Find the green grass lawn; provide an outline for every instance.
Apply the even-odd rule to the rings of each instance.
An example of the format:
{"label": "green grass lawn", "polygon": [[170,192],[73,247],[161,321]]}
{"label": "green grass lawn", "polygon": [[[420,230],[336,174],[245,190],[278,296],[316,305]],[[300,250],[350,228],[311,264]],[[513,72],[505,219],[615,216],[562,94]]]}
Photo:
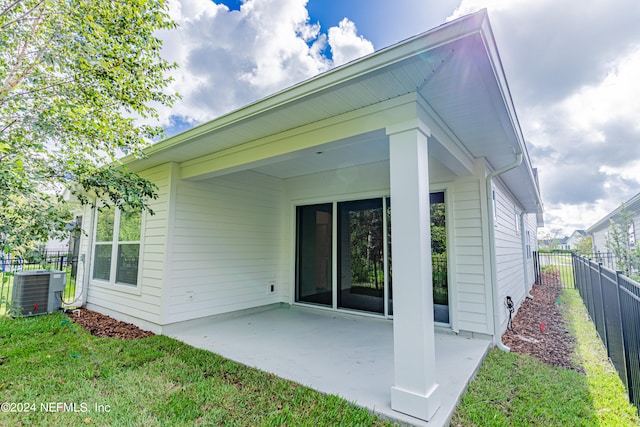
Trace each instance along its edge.
{"label": "green grass lawn", "polygon": [[0,401],[14,403],[13,409],[23,412],[0,412],[0,425],[47,426],[109,425],[116,426],[275,425],[390,425],[384,421],[338,397],[323,394],[267,373],[241,365],[206,351],[197,349],[164,336],[157,336],[131,341],[93,337],[61,313],[20,319],[0,318]]}
{"label": "green grass lawn", "polygon": [[[0,412],[0,425],[45,426],[107,425],[112,426],[273,425],[352,425],[381,426],[390,424],[336,396],[329,396],[261,371],[249,368],[206,351],[194,348],[167,337],[159,336],[130,341],[93,337],[61,314],[18,319],[0,318],[0,401],[14,404],[10,409],[23,412]],[[572,334],[577,338],[575,358],[586,374],[549,366],[532,357],[492,350],[465,395],[452,421],[452,426],[640,426],[635,410],[628,402],[621,382],[610,364],[576,291],[564,289],[560,299]]]}
{"label": "green grass lawn", "polygon": [[574,356],[577,364],[584,369],[585,375],[572,370],[548,366],[534,357],[502,352],[496,349],[491,350],[452,419],[452,426],[640,426],[635,408],[629,403],[622,383],[607,358],[606,352],[596,333],[576,290],[564,289],[560,298],[568,328],[577,340]]}

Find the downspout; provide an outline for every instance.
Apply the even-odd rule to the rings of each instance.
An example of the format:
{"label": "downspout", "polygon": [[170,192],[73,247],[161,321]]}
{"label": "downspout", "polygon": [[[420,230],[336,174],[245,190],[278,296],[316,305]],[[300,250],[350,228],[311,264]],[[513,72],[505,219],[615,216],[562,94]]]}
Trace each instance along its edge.
{"label": "downspout", "polygon": [[[525,210],[520,213],[521,221],[521,227],[522,239],[525,251],[526,251],[526,247],[528,242],[525,240],[527,239],[525,227],[525,215],[539,212],[536,210]],[[524,257],[524,264],[523,262],[524,269],[525,285],[528,285],[530,278],[529,279],[527,257],[528,253],[525,252]],[[534,298],[531,293],[531,290],[529,290],[525,298],[533,299]]]}
{"label": "downspout", "polygon": [[492,192],[492,179],[521,165],[523,158],[522,152],[518,152],[513,162],[489,174],[486,178],[486,188],[489,218],[489,242],[492,298],[493,304],[493,326],[497,347],[505,352],[509,352],[510,348],[504,345],[498,335],[500,314],[499,309],[500,305],[497,300],[498,292],[497,270],[495,244],[495,231],[494,214],[495,210]]}
{"label": "downspout", "polygon": [[[91,265],[91,257],[93,253],[93,238],[95,235],[94,227],[96,227],[96,213],[94,209],[89,209],[88,221],[89,225],[89,233],[87,233],[87,244],[85,248],[85,253],[80,255],[83,259],[82,287],[80,296],[80,307],[86,307],[88,295],[88,290],[90,277],[90,272],[88,271]],[[86,214],[87,209],[85,209]]]}

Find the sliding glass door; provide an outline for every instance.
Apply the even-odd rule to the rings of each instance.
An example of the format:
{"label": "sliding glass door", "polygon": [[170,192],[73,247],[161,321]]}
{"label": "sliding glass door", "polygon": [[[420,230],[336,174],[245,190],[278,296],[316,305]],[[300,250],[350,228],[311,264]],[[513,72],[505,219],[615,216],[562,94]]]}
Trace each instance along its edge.
{"label": "sliding glass door", "polygon": [[338,281],[339,285],[338,300],[338,307],[378,313],[384,313],[384,291],[385,281],[384,266],[383,207],[381,198],[338,203]]}
{"label": "sliding glass door", "polygon": [[306,206],[297,207],[297,230],[296,301],[332,306],[333,297],[332,284],[332,241],[333,207],[331,203]]}
{"label": "sliding glass door", "polygon": [[449,310],[448,276],[447,253],[445,192],[435,192],[430,194],[431,243],[432,259],[433,296],[434,308],[434,321],[442,323],[450,323]]}
{"label": "sliding glass door", "polygon": [[[341,309],[356,310],[393,316],[391,237],[391,201],[389,197],[302,206],[297,206],[296,259],[296,301]],[[445,192],[435,192],[430,194],[431,240],[433,280],[434,320],[441,323],[450,323],[449,310]]]}

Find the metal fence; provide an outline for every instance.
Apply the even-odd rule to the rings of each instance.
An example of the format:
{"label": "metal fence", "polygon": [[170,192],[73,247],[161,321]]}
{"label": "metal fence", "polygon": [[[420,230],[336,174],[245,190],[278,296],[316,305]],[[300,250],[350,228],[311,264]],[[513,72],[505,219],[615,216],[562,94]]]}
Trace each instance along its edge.
{"label": "metal fence", "polygon": [[[534,252],[534,265],[536,276],[536,283],[545,285],[547,281],[560,279],[563,288],[574,288],[575,286],[573,257],[575,254],[569,251],[564,251],[538,252]],[[614,270],[614,258],[612,254],[608,252],[604,253],[598,252],[596,253],[584,254],[580,255],[585,258],[593,261]]]}
{"label": "metal fence", "polygon": [[640,348],[640,284],[625,276],[619,271],[615,271],[600,262],[596,262],[574,254],[572,258],[575,275],[575,286],[578,290],[600,337],[607,350],[608,355],[627,389],[630,401],[640,409],[640,366],[639,362]]}
{"label": "metal fence", "polygon": [[66,272],[66,286],[62,296],[63,301],[70,302],[74,300],[76,293],[76,281],[78,257],[66,252],[43,252],[35,253],[28,257],[24,257],[7,254],[0,254],[0,315],[6,314],[12,299],[13,282],[15,273],[22,271],[45,270],[58,270]]}

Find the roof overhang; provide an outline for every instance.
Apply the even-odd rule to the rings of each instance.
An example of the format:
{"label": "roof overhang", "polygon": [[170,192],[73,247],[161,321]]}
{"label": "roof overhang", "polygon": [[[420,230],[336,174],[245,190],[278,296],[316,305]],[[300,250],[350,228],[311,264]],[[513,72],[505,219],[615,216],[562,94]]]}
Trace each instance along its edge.
{"label": "roof overhang", "polygon": [[588,228],[586,230],[587,233],[593,233],[601,230],[606,229],[610,226],[612,220],[618,219],[623,208],[633,212],[640,213],[640,192],[628,200],[623,203],[610,213],[604,217]]}
{"label": "roof overhang", "polygon": [[[186,165],[206,156],[211,156],[261,141],[266,145],[273,141],[339,117],[347,117],[361,111],[411,95],[422,102],[446,139],[456,146],[457,151],[473,158],[484,157],[494,171],[512,162],[518,153],[522,153],[523,161],[519,167],[500,176],[525,211],[538,213],[541,220],[542,204],[535,173],[532,168],[486,11],[482,10],[445,24],[419,35],[339,67],[158,143],[145,150],[146,159],[125,158],[130,170],[139,171],[170,161]],[[375,129],[363,129],[362,133],[377,134]]]}

